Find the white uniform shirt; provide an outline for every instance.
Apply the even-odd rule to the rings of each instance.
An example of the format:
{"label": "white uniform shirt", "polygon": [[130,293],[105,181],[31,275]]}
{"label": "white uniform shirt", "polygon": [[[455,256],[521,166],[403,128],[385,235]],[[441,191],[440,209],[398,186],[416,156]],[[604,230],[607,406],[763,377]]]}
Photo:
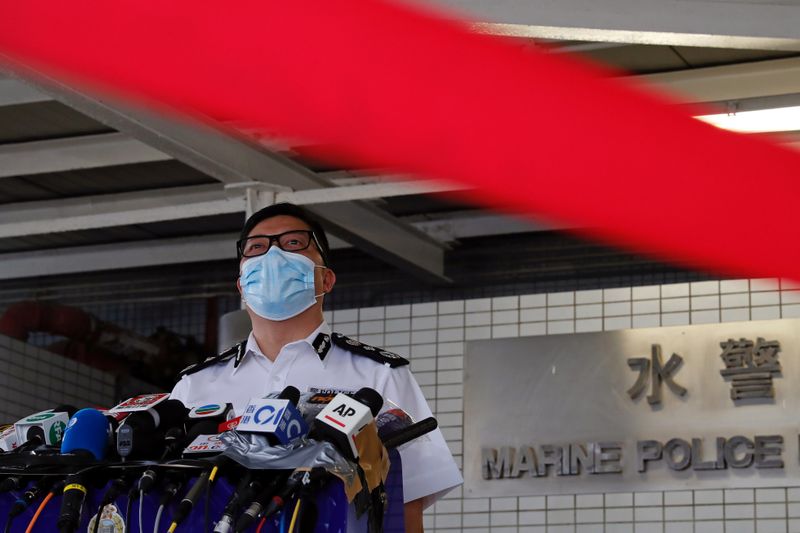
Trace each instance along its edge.
{"label": "white uniform shirt", "polygon": [[[305,339],[286,344],[272,363],[260,350],[252,333],[248,338],[245,354],[237,366],[235,357],[183,377],[174,387],[171,397],[180,400],[188,407],[211,403],[232,403],[236,413],[241,414],[251,397],[262,397],[292,384],[302,392],[336,391],[353,392],[363,387],[371,387],[381,394],[386,402],[390,401],[407,412],[416,422],[432,415],[431,411],[419,387],[407,366],[393,368],[361,355],[354,354],[330,342],[320,348],[321,356],[312,344],[320,333],[331,335],[329,326],[324,322]],[[464,482],[441,432],[437,429],[400,450],[403,466],[404,500],[408,502],[424,497],[424,507],[428,507],[447,492]]]}

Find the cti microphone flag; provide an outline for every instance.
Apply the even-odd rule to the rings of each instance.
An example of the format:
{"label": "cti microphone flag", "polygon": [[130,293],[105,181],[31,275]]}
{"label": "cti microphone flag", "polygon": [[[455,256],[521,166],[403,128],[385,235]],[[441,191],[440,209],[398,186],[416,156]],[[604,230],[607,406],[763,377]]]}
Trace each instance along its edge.
{"label": "cti microphone flag", "polygon": [[[465,194],[478,203],[576,227],[598,238],[642,252],[730,274],[800,277],[800,247],[794,246],[800,225],[793,213],[800,193],[800,154],[766,140],[720,130],[692,118],[689,111],[643,86],[612,77],[609,71],[573,58],[520,47],[509,40],[473,33],[468,23],[389,0],[312,0],[301,2],[242,0],[234,10],[219,9],[217,3],[182,0],[160,3],[120,0],[114,2],[39,0],[32,2],[6,2],[0,22],[0,51],[10,66],[21,64],[78,86],[181,113],[223,121],[244,121],[264,131],[324,147],[315,154],[334,162],[440,178],[475,188]],[[732,216],[730,206],[741,205],[743,193],[750,207],[769,206],[769,216]],[[743,244],[770,250],[769,262],[759,254],[738,252]]]}

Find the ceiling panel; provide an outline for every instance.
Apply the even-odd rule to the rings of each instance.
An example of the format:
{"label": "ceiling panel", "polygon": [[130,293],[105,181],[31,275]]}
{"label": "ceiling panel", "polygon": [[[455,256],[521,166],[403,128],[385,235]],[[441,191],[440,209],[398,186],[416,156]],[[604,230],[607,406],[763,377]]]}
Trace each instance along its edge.
{"label": "ceiling panel", "polygon": [[42,174],[0,179],[0,204],[4,203],[19,202],[102,194],[127,192],[157,188],[217,183],[217,181],[190,167],[177,161],[159,161],[154,162]]}
{"label": "ceiling panel", "polygon": [[0,143],[15,143],[74,136],[79,135],[111,132],[113,130],[56,101],[41,102],[7,106],[0,106]]}

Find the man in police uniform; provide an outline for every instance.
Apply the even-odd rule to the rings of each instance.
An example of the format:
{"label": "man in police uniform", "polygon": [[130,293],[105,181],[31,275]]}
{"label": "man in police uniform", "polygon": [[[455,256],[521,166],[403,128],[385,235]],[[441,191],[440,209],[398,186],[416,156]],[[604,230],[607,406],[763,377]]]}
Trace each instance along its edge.
{"label": "man in police uniform", "polygon": [[[240,261],[240,275],[237,284],[252,322],[252,331],[247,340],[220,355],[185,370],[171,395],[188,406],[214,402],[230,402],[239,415],[251,397],[259,397],[292,385],[303,391],[352,392],[366,386],[375,390],[419,421],[432,414],[418,385],[408,369],[408,361],[396,354],[366,345],[331,331],[323,319],[323,296],[332,290],[337,278],[330,267],[328,242],[322,226],[305,210],[292,204],[276,204],[253,214],[244,225],[237,247]],[[406,531],[422,532],[422,510],[464,481],[439,429],[413,442],[402,450]]]}

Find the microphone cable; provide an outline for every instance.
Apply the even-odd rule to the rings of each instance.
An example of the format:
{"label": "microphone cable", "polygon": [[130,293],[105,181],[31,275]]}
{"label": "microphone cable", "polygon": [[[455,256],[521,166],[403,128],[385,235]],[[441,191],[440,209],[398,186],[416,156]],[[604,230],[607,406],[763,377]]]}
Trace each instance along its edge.
{"label": "microphone cable", "polygon": [[295,533],[295,527],[300,510],[301,509],[302,499],[298,499],[295,506],[290,523],[288,533]]}
{"label": "microphone cable", "polygon": [[37,521],[47,503],[54,497],[54,492],[50,490],[38,507],[34,514],[25,531],[25,533],[31,533],[34,525]]}
{"label": "microphone cable", "polygon": [[160,523],[162,515],[165,505],[164,503],[161,503],[158,508],[156,515],[154,524],[153,533],[158,533],[158,527]]}
{"label": "microphone cable", "polygon": [[43,500],[39,505],[27,527],[24,533],[29,533],[33,530],[33,526],[37,521],[45,507],[55,496],[59,492],[63,489],[64,483],[62,482],[57,482],[46,495]]}
{"label": "microphone cable", "polygon": [[140,489],[139,494],[139,508],[138,512],[139,528],[139,533],[143,533],[143,507],[144,491]]}

